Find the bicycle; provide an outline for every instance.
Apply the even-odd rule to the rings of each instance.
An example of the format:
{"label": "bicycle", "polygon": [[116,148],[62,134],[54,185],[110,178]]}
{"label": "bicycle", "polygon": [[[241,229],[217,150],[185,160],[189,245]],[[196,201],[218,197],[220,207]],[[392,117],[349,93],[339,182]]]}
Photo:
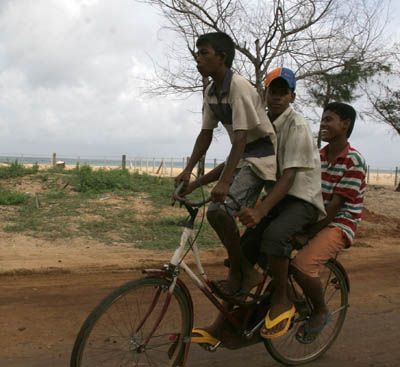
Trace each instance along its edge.
{"label": "bicycle", "polygon": [[[169,263],[158,269],[143,269],[145,276],[140,279],[130,281],[116,289],[98,304],[84,322],[77,336],[72,352],[70,366],[75,367],[126,366],[132,366],[185,366],[191,343],[191,333],[193,326],[193,301],[188,288],[179,276],[183,269],[191,280],[225,317],[227,321],[236,332],[237,337],[241,342],[236,348],[255,343],[263,342],[270,355],[280,363],[288,365],[297,365],[309,362],[321,356],[332,345],[339,333],[345,320],[348,304],[349,281],[344,268],[337,260],[333,259],[327,262],[321,277],[324,287],[325,300],[331,312],[331,320],[312,344],[301,344],[295,337],[298,328],[312,313],[312,304],[303,294],[290,271],[289,278],[290,289],[294,299],[296,313],[288,333],[277,339],[264,339],[258,335],[269,307],[272,289],[272,283],[267,271],[264,272],[264,281],[258,286],[251,297],[245,300],[233,301],[214,296],[215,290],[202,265],[196,240],[199,232],[195,235],[194,224],[200,208],[205,206],[210,199],[205,200],[203,194],[203,200],[195,203],[179,197],[180,204],[188,210],[189,215],[185,222],[180,242]],[[184,258],[191,249],[193,253],[198,275],[185,263]],[[215,346],[203,345],[206,350],[213,351],[224,346],[223,342]]]}

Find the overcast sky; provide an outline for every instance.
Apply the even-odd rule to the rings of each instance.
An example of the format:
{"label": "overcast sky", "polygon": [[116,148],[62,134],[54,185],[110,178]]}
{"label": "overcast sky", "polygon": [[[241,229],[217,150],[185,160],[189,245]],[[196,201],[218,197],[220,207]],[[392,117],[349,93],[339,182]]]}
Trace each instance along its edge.
{"label": "overcast sky", "polygon": [[[171,35],[160,29],[164,21],[149,6],[130,0],[0,0],[0,155],[42,154],[50,156],[52,152],[70,156],[115,156],[126,154],[132,157],[181,157],[189,155],[201,124],[201,96],[195,96],[188,99],[154,98],[143,94],[143,76],[150,76],[153,70],[151,60],[158,57],[162,61],[164,50],[171,41]],[[371,122],[358,121],[350,141],[363,153],[371,167],[389,168],[400,165],[400,137],[395,135],[388,127]],[[207,158],[223,158],[228,154],[229,146],[226,136],[221,136],[214,143]],[[399,20],[389,27],[391,35],[398,38]],[[392,14],[400,14],[400,4],[393,5]]]}

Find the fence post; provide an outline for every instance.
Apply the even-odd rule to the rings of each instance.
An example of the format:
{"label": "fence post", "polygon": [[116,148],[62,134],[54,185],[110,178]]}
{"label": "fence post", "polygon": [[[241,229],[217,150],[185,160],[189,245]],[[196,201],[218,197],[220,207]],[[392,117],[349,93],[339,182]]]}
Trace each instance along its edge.
{"label": "fence post", "polygon": [[170,173],[170,177],[173,177],[173,158],[171,158],[171,164]]}
{"label": "fence post", "polygon": [[126,155],[124,155],[126,154],[122,155],[122,169],[125,170],[126,168]]}
{"label": "fence post", "polygon": [[159,174],[160,172],[161,169],[161,177],[162,175],[162,169],[164,164],[164,160],[162,159],[160,164],[156,172],[156,174]]}
{"label": "fence post", "polygon": [[395,188],[397,188],[397,184],[398,172],[399,170],[397,166],[395,168],[395,177],[394,184]]}
{"label": "fence post", "polygon": [[371,182],[370,181],[370,167],[368,164],[367,169],[367,183]]}
{"label": "fence post", "polygon": [[53,153],[52,156],[52,166],[55,167],[56,165],[56,153]]}

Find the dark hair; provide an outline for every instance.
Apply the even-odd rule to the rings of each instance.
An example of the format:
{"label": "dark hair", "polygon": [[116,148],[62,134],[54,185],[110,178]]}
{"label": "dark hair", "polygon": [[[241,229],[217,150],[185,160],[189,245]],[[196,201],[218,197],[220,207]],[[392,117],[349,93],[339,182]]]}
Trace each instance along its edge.
{"label": "dark hair", "polygon": [[341,120],[347,120],[347,118],[350,122],[347,132],[347,138],[349,138],[353,130],[355,121],[356,119],[356,113],[355,109],[351,106],[345,103],[339,102],[332,102],[325,106],[324,111],[331,111],[335,113],[339,116]]}
{"label": "dark hair", "polygon": [[232,64],[235,54],[235,45],[231,37],[225,33],[221,32],[210,32],[212,33],[207,33],[200,36],[199,37],[196,43],[196,47],[203,46],[207,45],[212,47],[215,51],[215,52],[224,56],[224,65],[231,69]]}

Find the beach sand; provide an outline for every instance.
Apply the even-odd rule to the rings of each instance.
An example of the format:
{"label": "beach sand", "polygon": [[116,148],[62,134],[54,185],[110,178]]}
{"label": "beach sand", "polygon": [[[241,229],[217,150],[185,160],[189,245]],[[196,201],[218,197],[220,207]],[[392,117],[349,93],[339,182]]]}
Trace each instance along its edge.
{"label": "beach sand", "polygon": [[[135,165],[131,162],[127,162],[127,167],[128,171],[133,172],[163,177],[175,177],[183,171],[183,167],[171,167],[171,162],[166,162],[165,165],[153,165],[153,163],[148,161],[143,161],[143,165]],[[381,185],[389,188],[391,187],[396,188],[400,181],[400,172],[397,173],[397,178],[396,175],[395,170],[389,173],[385,171],[377,169],[371,169],[367,176],[367,183],[371,185]],[[102,169],[111,170],[121,168],[118,166],[96,166],[92,165],[92,169]],[[39,169],[48,169],[53,166],[50,164],[39,164]],[[65,169],[72,169],[76,168],[76,165],[65,165]],[[193,171],[193,179],[197,173],[197,167]],[[205,173],[209,172],[212,168],[205,168]],[[0,163],[0,166],[4,166],[9,165],[6,163]],[[31,164],[23,164],[29,168],[33,165]]]}

